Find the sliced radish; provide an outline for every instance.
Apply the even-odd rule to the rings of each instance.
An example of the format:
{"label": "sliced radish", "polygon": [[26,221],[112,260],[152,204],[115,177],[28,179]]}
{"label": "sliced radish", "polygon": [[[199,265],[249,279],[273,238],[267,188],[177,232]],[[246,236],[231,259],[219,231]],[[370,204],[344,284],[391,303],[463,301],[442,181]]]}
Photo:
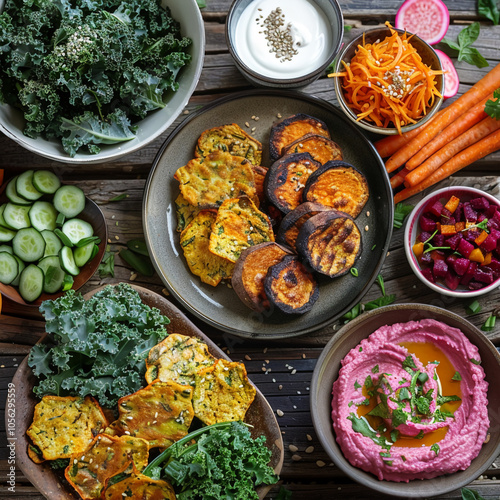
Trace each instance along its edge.
{"label": "sliced radish", "polygon": [[447,72],[444,75],[444,80],[445,84],[444,95],[442,95],[446,98],[453,97],[458,92],[459,86],[459,79],[458,74],[451,59],[443,52],[437,49],[434,49],[440,60],[443,70]]}
{"label": "sliced radish", "polygon": [[401,6],[396,14],[395,23],[395,28],[406,30],[417,35],[431,45],[436,44],[443,39],[449,26],[449,13],[445,4],[440,0],[406,0]]}

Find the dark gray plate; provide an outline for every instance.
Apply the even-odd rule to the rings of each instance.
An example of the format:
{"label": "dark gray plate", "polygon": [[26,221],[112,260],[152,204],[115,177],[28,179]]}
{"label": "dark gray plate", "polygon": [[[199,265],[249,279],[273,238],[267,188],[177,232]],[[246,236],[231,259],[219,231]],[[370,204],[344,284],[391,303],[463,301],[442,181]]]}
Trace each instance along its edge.
{"label": "dark gray plate", "polygon": [[[205,107],[185,121],[169,136],[156,157],[146,185],[143,206],[143,224],[149,251],[157,272],[168,289],[186,309],[214,327],[241,337],[250,338],[283,338],[301,335],[328,325],[359,302],[376,278],[384,261],[392,233],[393,217],[393,199],[388,177],[382,161],[372,145],[354,124],[350,123],[339,110],[325,101],[302,93],[266,90],[251,90],[220,99]],[[297,113],[305,113],[323,120],[328,125],[333,139],[341,147],[345,160],[364,173],[369,185],[370,199],[356,221],[362,233],[363,252],[356,265],[360,276],[355,277],[350,274],[334,279],[319,276],[320,296],[311,311],[303,315],[283,318],[253,312],[242,303],[233,290],[223,285],[216,287],[204,284],[189,271],[179,244],[179,234],[175,232],[176,218],[174,201],[179,192],[178,183],[173,177],[176,170],[193,158],[195,145],[200,134],[206,129],[235,122],[263,143],[263,166],[269,166],[268,144],[270,127],[279,115],[285,117]],[[258,122],[251,117],[259,117]]]}

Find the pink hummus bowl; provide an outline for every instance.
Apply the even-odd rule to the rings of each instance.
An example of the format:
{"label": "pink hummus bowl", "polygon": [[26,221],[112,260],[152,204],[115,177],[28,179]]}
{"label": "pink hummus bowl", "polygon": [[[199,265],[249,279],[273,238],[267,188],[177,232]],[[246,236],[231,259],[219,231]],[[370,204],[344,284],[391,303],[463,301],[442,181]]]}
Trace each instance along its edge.
{"label": "pink hummus bowl", "polygon": [[[490,467],[500,452],[500,392],[494,389],[500,368],[500,356],[496,349],[483,333],[465,319],[444,309],[422,304],[398,304],[379,308],[362,314],[344,326],[330,341],[325,347],[317,363],[312,377],[311,394],[311,412],[314,428],[324,449],[336,466],[352,479],[372,489],[387,495],[411,498],[422,498],[443,495],[467,485]],[[343,453],[337,441],[332,419],[332,388],[339,375],[342,360],[360,343],[381,327],[430,319],[460,330],[472,345],[472,350],[479,354],[488,388],[486,395],[489,424],[484,442],[478,454],[466,469],[426,479],[413,479],[408,482],[398,482],[387,480],[379,480],[377,476],[352,465]]]}

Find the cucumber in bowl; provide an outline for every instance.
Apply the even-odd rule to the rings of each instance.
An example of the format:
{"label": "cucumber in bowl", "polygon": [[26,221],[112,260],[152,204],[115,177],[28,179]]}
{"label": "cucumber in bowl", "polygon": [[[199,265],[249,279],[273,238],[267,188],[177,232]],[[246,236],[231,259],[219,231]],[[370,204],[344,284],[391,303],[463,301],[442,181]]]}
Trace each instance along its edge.
{"label": "cucumber in bowl", "polygon": [[[2,293],[8,294],[10,287],[16,287],[24,303],[32,303],[38,300],[44,300],[45,294],[55,294],[71,288],[74,280],[77,287],[81,286],[95,270],[97,264],[90,267],[86,266],[104,248],[99,246],[101,238],[94,234],[94,220],[98,221],[102,215],[92,201],[87,207],[87,200],[83,192],[79,187],[71,185],[62,185],[58,177],[52,172],[43,170],[38,171],[28,170],[7,181],[0,205],[0,283],[7,286],[2,288]],[[102,222],[97,225],[101,237],[106,238],[105,226]],[[84,265],[86,270],[82,280],[80,274]]]}

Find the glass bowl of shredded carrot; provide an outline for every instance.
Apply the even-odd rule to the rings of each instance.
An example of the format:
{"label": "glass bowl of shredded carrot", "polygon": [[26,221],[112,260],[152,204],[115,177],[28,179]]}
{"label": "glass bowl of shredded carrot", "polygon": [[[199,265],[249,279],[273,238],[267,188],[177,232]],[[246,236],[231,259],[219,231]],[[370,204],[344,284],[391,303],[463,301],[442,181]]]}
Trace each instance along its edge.
{"label": "glass bowl of shredded carrot", "polygon": [[348,117],[362,128],[379,134],[390,135],[402,134],[425,123],[437,112],[443,101],[444,81],[443,72],[439,58],[431,46],[414,34],[393,28],[387,23],[386,27],[377,28],[364,32],[343,48],[336,61],[334,71],[329,76],[334,78],[335,90],[339,104]]}

